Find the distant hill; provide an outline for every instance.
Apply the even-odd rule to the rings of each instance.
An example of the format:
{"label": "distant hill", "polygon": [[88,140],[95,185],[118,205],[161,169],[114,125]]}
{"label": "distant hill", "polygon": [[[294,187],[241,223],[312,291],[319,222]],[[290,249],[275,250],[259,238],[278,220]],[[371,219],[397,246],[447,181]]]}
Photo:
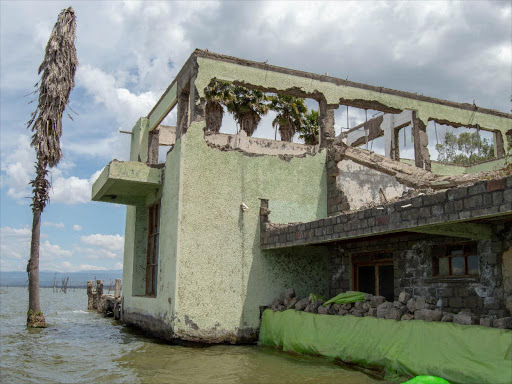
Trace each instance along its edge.
{"label": "distant hill", "polygon": [[[106,287],[111,283],[113,285],[116,278],[122,278],[122,270],[89,270],[91,271],[68,272],[40,271],[40,287],[53,287],[54,283],[54,276],[58,287],[60,286],[63,278],[69,277],[68,287],[87,287],[87,281],[96,279],[103,280]],[[10,271],[0,271],[0,286],[23,286],[28,285],[28,278],[26,272]]]}

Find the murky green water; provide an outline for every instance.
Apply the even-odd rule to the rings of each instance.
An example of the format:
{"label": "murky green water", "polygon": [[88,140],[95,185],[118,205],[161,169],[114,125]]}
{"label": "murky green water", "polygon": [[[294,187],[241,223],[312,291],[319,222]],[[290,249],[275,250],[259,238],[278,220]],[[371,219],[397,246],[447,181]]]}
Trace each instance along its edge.
{"label": "murky green water", "polygon": [[43,312],[52,327],[41,330],[28,330],[25,326],[25,316],[28,297],[27,291],[22,288],[9,288],[7,294],[0,294],[0,382],[5,383],[202,383],[332,383],[355,384],[380,383],[359,372],[346,370],[322,358],[297,356],[258,346],[216,346],[205,348],[190,348],[174,346],[146,337],[138,331],[92,312],[85,311],[87,300],[85,289],[69,290],[67,294],[53,293],[51,289],[42,289],[41,295]]}

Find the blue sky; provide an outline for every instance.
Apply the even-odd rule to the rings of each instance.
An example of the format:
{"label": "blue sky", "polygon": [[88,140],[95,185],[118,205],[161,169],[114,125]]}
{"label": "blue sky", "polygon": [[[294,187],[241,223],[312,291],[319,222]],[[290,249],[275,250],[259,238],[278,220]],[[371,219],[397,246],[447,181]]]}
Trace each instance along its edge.
{"label": "blue sky", "polygon": [[[140,116],[146,115],[194,49],[198,48],[269,63],[427,95],[487,107],[509,112],[512,89],[512,16],[510,2],[419,2],[380,1],[374,2],[224,2],[48,2],[0,1],[0,269],[5,270],[24,270],[28,258],[31,218],[28,182],[33,175],[34,154],[25,125],[34,107],[27,95],[37,81],[37,69],[43,57],[45,46],[59,11],[72,4],[77,14],[77,52],[80,65],[76,75],[76,85],[71,95],[70,106],[77,114],[72,121],[65,117],[62,140],[63,161],[52,173],[53,188],[50,204],[43,213],[41,269],[64,271],[121,268],[126,207],[90,202],[90,188],[99,171],[112,159],[127,160],[129,136],[118,133],[119,129],[129,130]],[[257,136],[273,137],[269,116],[262,121]],[[349,112],[351,126],[364,121],[363,111],[354,109]],[[346,125],[345,108],[336,111],[337,130]],[[172,123],[176,116],[172,113],[167,122]],[[235,130],[233,121],[226,129]]]}

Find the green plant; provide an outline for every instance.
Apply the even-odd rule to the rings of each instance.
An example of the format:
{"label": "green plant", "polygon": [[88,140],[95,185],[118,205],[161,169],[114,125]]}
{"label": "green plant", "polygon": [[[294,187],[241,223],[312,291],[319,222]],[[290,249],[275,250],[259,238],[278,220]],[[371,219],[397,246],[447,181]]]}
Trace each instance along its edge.
{"label": "green plant", "polygon": [[307,108],[304,99],[285,95],[278,95],[269,97],[270,103],[269,108],[278,113],[272,123],[273,127],[279,128],[282,142],[283,141],[291,142],[296,132],[300,130],[304,123],[304,117],[307,112]]}
{"label": "green plant", "polygon": [[304,116],[303,123],[298,130],[300,134],[298,138],[304,139],[305,144],[316,145],[319,143],[319,111],[313,110]]}
{"label": "green plant", "polygon": [[257,127],[262,116],[268,112],[269,108],[267,103],[268,99],[263,92],[251,89],[224,81],[213,79],[205,90],[205,94],[207,102],[205,111],[206,115],[206,125],[208,131],[219,132],[222,123],[222,119],[224,112],[222,105],[226,106],[227,110],[232,114],[242,130],[246,132],[248,136],[252,136]]}
{"label": "green plant", "polygon": [[206,104],[205,111],[206,129],[211,132],[218,133],[220,130],[224,113],[223,105],[228,105],[235,98],[233,87],[231,83],[224,81],[213,79],[205,89],[205,94],[207,102]]}
{"label": "green plant", "polygon": [[249,89],[242,86],[234,86],[233,89],[234,98],[228,101],[226,105],[229,112],[233,114],[240,127],[240,129],[245,131],[248,136],[252,136],[258,125],[261,119],[261,117],[267,113],[269,109],[267,102],[267,98],[264,93],[258,90]]}

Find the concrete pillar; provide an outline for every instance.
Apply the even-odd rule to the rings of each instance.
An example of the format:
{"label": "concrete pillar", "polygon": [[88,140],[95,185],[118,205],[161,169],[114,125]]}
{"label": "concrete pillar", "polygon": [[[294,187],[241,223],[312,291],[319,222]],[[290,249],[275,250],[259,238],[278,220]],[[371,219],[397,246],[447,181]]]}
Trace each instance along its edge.
{"label": "concrete pillar", "polygon": [[99,296],[103,295],[103,281],[101,280],[97,280],[96,285],[96,290],[99,295]]}
{"label": "concrete pillar", "polygon": [[494,149],[496,158],[500,158],[505,157],[506,152],[505,150],[503,136],[501,132],[497,130],[493,131],[494,139]]}
{"label": "concrete pillar", "polygon": [[415,165],[420,168],[431,171],[431,166],[430,155],[428,149],[428,136],[426,132],[426,126],[417,116],[416,112],[413,112],[413,136],[414,140],[415,160]]}
{"label": "concrete pillar", "polygon": [[115,278],[115,289],[114,296],[116,299],[120,297],[121,295],[121,279],[117,278],[116,280]]}
{"label": "concrete pillar", "polygon": [[328,147],[330,142],[331,144],[335,137],[334,124],[335,121],[334,116],[334,110],[340,106],[338,105],[328,105],[325,99],[321,99],[319,102],[319,126],[320,136],[319,140],[321,149],[322,148]]}
{"label": "concrete pillar", "polygon": [[153,131],[149,132],[148,143],[148,157],[147,164],[157,164],[158,162],[159,139],[159,130],[155,129]]}
{"label": "concrete pillar", "polygon": [[396,136],[395,131],[394,114],[385,114],[382,121],[381,128],[384,132],[384,136],[385,156],[392,159],[396,160],[395,157],[395,153],[397,134]]}
{"label": "concrete pillar", "polygon": [[188,89],[182,91],[178,97],[177,114],[176,140],[180,138],[186,131],[188,127],[189,121],[189,93]]}
{"label": "concrete pillar", "polygon": [[189,113],[190,117],[189,119],[189,123],[204,121],[206,117],[205,109],[206,105],[205,99],[201,103],[195,84],[196,76],[194,76],[190,79],[189,86],[189,96],[188,100],[189,104]]}
{"label": "concrete pillar", "polygon": [[88,305],[88,309],[90,310],[94,308],[94,295],[93,286],[94,282],[92,281],[88,281],[87,283],[87,287]]}
{"label": "concrete pillar", "polygon": [[94,291],[93,300],[93,309],[99,309],[100,301],[103,294],[103,281],[101,280],[97,280],[96,283],[96,290]]}

